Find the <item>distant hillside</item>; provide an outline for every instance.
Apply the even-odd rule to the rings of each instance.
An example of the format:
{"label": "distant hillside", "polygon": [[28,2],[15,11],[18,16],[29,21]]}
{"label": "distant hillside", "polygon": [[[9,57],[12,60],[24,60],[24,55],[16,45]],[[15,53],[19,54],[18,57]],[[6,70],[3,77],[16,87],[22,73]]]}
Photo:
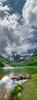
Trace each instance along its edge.
{"label": "distant hillside", "polygon": [[0,55],[0,68],[2,65],[2,67],[10,65],[10,61],[6,58]]}
{"label": "distant hillside", "polygon": [[4,58],[4,57],[0,55],[0,67],[7,66],[7,67],[10,66],[15,66],[13,67],[20,66],[18,67],[22,66],[26,67],[24,66],[37,66],[37,51],[35,51],[32,56],[28,59],[21,61],[20,60],[16,61],[9,60],[8,58]]}
{"label": "distant hillside", "polygon": [[33,52],[33,55],[26,61],[26,65],[29,66],[37,66],[37,51]]}
{"label": "distant hillside", "polygon": [[37,59],[35,58],[29,58],[31,59],[27,60],[25,65],[28,66],[37,66]]}
{"label": "distant hillside", "polygon": [[[9,60],[9,59],[4,57],[0,55],[0,62],[4,64],[4,66],[8,66],[6,67],[12,66],[16,67],[17,66],[21,66],[22,61],[20,64],[20,61],[15,61]],[[1,68],[1,64],[0,66]]]}
{"label": "distant hillside", "polygon": [[33,52],[33,56],[31,57],[37,57],[37,50]]}
{"label": "distant hillside", "polygon": [[[4,57],[0,55],[0,62],[4,64],[4,66],[8,66],[6,67],[11,66],[17,67],[15,66],[21,66],[22,65],[23,67],[22,61],[14,61],[7,59],[9,58],[4,58]],[[1,64],[0,66],[1,68]],[[2,67],[3,67],[3,66],[2,65]]]}

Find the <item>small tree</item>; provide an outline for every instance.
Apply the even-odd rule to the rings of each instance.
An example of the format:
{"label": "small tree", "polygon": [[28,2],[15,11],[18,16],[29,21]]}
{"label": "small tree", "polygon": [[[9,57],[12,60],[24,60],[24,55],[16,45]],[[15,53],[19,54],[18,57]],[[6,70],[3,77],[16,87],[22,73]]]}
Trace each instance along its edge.
{"label": "small tree", "polygon": [[15,84],[17,85],[15,87],[13,91],[12,89],[9,97],[9,100],[20,100],[22,98],[22,94],[23,86],[19,84]]}

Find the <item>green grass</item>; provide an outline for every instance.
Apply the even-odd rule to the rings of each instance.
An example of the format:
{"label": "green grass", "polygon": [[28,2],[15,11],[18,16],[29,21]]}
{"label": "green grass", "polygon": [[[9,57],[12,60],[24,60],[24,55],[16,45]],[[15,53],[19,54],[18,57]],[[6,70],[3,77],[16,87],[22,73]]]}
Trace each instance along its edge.
{"label": "green grass", "polygon": [[0,68],[0,80],[5,74],[5,73],[3,68]]}
{"label": "green grass", "polygon": [[24,89],[23,91],[23,95],[21,100],[37,100],[37,74],[36,74],[32,75],[32,76],[31,80],[26,81],[23,85]]}
{"label": "green grass", "polygon": [[31,58],[24,63],[28,66],[37,66],[37,58],[33,57],[34,58]]}
{"label": "green grass", "polygon": [[[31,58],[27,60],[20,61],[16,60],[18,61],[12,61],[8,59],[3,57],[3,56],[0,55],[0,63],[1,61],[4,65],[4,63],[9,65],[10,66],[15,66],[13,67],[19,66],[17,67],[24,66],[24,67],[27,66],[37,66],[37,57],[31,57]],[[0,67],[1,67],[1,66],[0,65]]]}
{"label": "green grass", "polygon": [[24,71],[30,74],[34,74],[37,73],[37,66],[25,66],[24,69]]}

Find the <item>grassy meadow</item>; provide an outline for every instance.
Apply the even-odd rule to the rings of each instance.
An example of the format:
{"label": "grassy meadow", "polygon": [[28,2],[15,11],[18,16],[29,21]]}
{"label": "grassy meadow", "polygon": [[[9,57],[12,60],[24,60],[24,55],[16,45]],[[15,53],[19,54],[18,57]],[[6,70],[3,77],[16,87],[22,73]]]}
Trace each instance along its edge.
{"label": "grassy meadow", "polygon": [[23,91],[23,95],[21,100],[37,100],[37,74],[33,74],[31,79],[24,83],[23,86],[24,90]]}

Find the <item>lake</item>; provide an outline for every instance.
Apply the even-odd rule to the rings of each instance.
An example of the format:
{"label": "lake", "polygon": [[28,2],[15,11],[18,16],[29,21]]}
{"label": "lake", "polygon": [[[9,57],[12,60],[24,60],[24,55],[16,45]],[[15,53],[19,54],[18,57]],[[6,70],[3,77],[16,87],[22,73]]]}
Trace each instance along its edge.
{"label": "lake", "polygon": [[13,74],[18,76],[19,74],[23,74],[25,72],[24,67],[3,67],[4,70],[6,74],[15,73]]}
{"label": "lake", "polygon": [[[3,86],[3,87],[6,87],[7,88],[7,87],[9,88],[17,83],[19,83],[21,84],[26,81],[26,80],[23,79],[23,80],[19,80],[17,81],[17,80],[13,80],[11,79],[11,74],[12,76],[19,76],[21,74],[21,75],[24,74],[24,67],[3,67],[2,72],[4,70],[4,72],[0,74],[2,75],[2,79],[0,80],[0,88]],[[4,74],[3,74],[4,73]]]}

